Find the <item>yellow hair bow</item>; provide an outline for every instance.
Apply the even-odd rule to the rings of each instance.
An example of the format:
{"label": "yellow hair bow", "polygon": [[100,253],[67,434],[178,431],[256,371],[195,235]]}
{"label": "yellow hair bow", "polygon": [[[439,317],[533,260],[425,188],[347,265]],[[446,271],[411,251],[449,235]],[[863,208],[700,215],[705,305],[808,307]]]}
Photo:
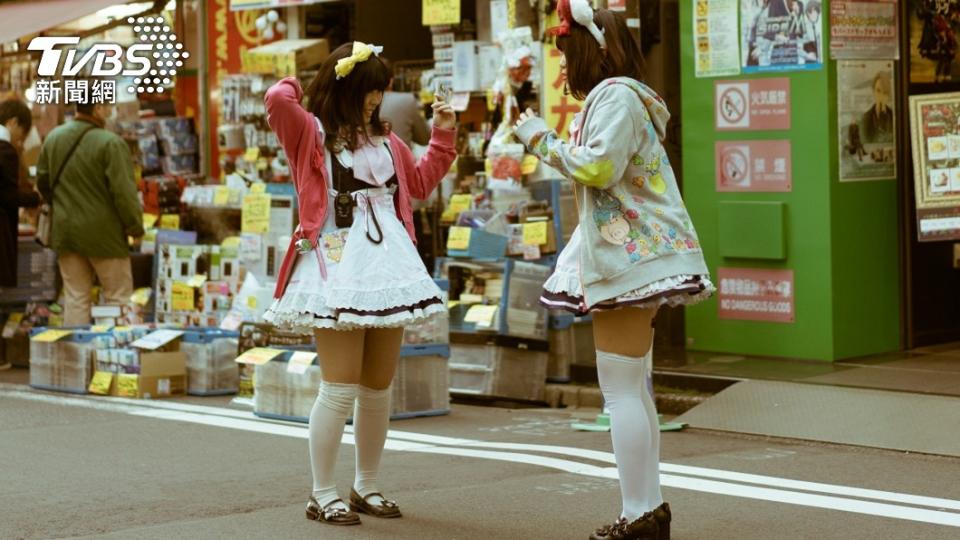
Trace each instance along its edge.
{"label": "yellow hair bow", "polygon": [[356,65],[369,59],[372,54],[379,55],[383,50],[382,46],[369,45],[358,41],[354,41],[351,57],[340,59],[335,66],[335,70],[338,80],[344,78],[350,74]]}

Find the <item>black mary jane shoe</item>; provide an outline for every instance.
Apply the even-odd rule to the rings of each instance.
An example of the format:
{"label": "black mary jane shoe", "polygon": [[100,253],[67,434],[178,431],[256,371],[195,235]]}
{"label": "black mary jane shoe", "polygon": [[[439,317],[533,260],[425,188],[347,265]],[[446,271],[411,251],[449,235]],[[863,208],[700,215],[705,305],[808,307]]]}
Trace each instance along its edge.
{"label": "black mary jane shoe", "polygon": [[319,503],[315,498],[311,496],[306,507],[306,517],[310,520],[337,526],[345,526],[360,525],[361,523],[359,515],[353,511],[347,510],[341,507],[335,507],[336,502],[343,503],[342,499],[337,499],[322,508]]}
{"label": "black mary jane shoe", "polygon": [[[359,493],[352,489],[350,497],[350,509],[355,512],[367,514],[379,518],[396,518],[403,517],[396,501],[388,500],[379,493],[373,493],[363,498]],[[368,498],[378,496],[383,500],[380,504],[374,505],[367,501]]]}
{"label": "black mary jane shoe", "polygon": [[672,519],[672,513],[668,503],[665,502],[653,511],[654,518],[659,526],[659,540],[670,540],[670,526]]}
{"label": "black mary jane shoe", "polygon": [[653,512],[649,512],[632,522],[627,522],[626,518],[621,518],[613,524],[602,527],[598,529],[590,536],[590,540],[659,540],[660,529],[656,520]]}

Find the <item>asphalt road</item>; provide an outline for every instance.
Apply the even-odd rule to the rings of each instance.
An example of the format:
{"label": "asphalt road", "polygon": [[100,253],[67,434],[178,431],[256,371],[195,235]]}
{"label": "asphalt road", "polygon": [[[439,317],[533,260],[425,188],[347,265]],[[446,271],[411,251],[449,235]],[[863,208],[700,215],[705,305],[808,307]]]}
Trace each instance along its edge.
{"label": "asphalt road", "polygon": [[[381,489],[400,502],[405,518],[385,521],[367,518],[360,527],[336,528],[307,521],[302,511],[310,486],[305,426],[258,421],[248,413],[228,408],[222,399],[137,402],[42,393],[17,386],[0,384],[0,538],[153,538],[536,539],[586,539],[592,529],[616,517],[620,503],[608,434],[571,431],[571,411],[455,406],[450,416],[394,421],[381,477]],[[664,434],[661,472],[665,495],[674,508],[674,539],[960,539],[960,460],[955,459],[688,430]],[[353,474],[353,446],[343,445],[337,470],[343,492],[347,494]]]}

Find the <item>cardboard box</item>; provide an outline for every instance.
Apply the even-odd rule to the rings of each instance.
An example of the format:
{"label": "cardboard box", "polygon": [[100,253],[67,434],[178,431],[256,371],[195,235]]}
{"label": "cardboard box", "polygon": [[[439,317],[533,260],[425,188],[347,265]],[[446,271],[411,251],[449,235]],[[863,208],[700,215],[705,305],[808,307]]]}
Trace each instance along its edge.
{"label": "cardboard box", "polygon": [[139,374],[117,374],[111,386],[111,396],[126,397],[145,399],[185,394],[187,389],[186,354],[180,350],[180,341],[184,332],[173,330],[158,330],[132,343],[131,347],[139,350]]}
{"label": "cardboard box", "polygon": [[299,72],[316,66],[323,62],[329,54],[329,42],[325,39],[299,39],[295,40],[283,40],[247,50],[241,55],[243,73],[252,73],[271,74],[278,77],[296,76]]}

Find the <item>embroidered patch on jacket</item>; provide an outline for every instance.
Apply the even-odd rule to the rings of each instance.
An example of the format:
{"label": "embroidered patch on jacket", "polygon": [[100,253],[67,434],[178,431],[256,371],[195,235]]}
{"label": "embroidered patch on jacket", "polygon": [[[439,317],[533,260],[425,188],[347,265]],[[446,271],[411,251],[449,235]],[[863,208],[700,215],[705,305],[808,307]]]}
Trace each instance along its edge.
{"label": "embroidered patch on jacket", "polygon": [[345,229],[339,230],[322,235],[321,242],[324,256],[329,260],[338,263],[341,261],[343,251],[345,247],[349,230]]}

